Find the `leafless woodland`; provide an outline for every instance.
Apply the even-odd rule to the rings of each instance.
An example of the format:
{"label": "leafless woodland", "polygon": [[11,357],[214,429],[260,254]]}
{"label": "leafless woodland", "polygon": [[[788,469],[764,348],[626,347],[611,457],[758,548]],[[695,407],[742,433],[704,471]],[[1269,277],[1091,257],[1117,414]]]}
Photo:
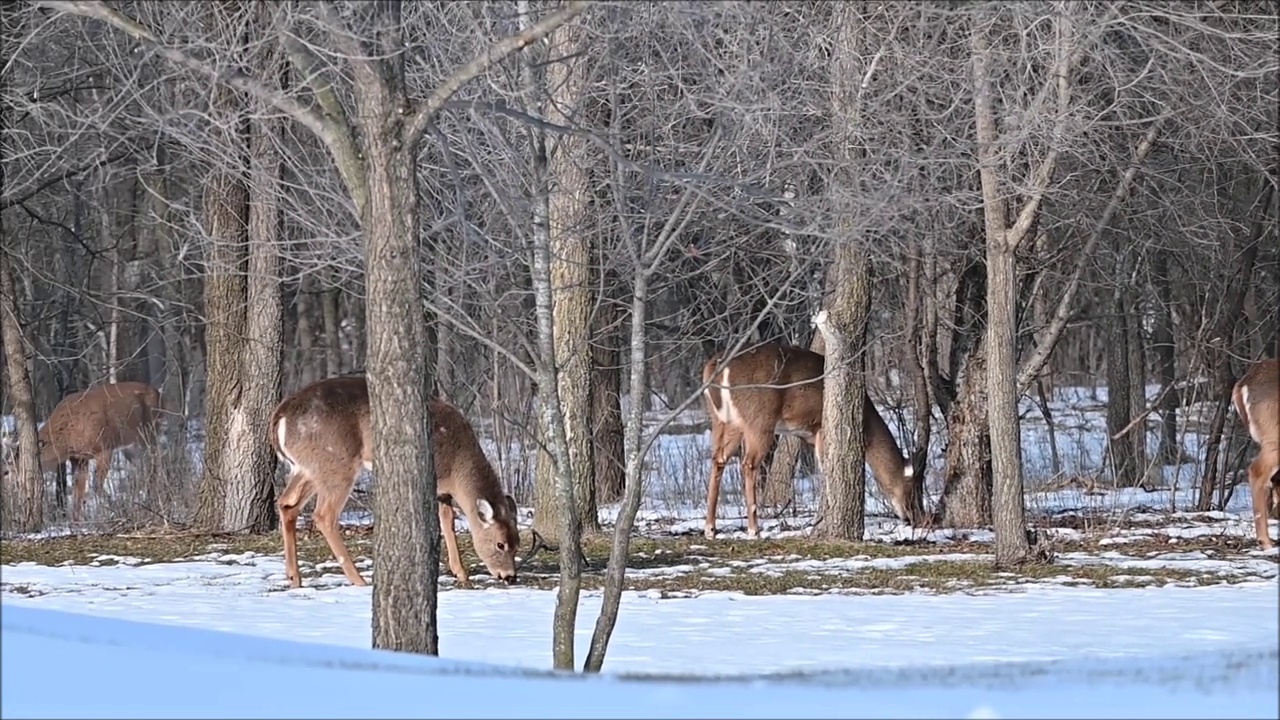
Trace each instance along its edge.
{"label": "leafless woodland", "polygon": [[[424,398],[435,392],[455,402],[499,451],[491,458],[541,534],[559,540],[566,627],[576,606],[577,537],[602,531],[596,507],[623,500],[611,568],[620,579],[652,439],[701,403],[701,365],[712,352],[772,339],[827,350],[827,392],[869,396],[911,418],[904,452],[922,469],[933,437],[945,438],[936,505],[942,525],[996,527],[998,562],[1021,562],[1036,553],[1025,531],[1018,398],[1051,396],[1054,386],[1107,387],[1108,483],[1148,484],[1148,467],[1176,460],[1185,407],[1210,401],[1208,453],[1199,462],[1205,509],[1241,468],[1228,396],[1245,363],[1280,352],[1280,246],[1277,242],[1278,28],[1274,2],[594,2],[42,2],[2,5],[0,264],[5,382],[0,414],[15,416],[23,448],[63,395],[109,380],[148,381],[182,419],[166,431],[203,444],[199,463],[180,451],[162,457],[101,522],[189,526],[215,531],[273,531],[278,468],[265,438],[267,418],[280,397],[324,376],[367,371],[374,415],[378,569],[422,580],[432,628],[410,633],[375,580],[375,644],[432,652],[439,532],[423,501],[434,495]],[[63,486],[36,481],[35,466],[10,474],[3,504],[7,529],[34,532],[62,519]],[[813,461],[790,439],[776,449],[763,496],[775,508],[793,500],[792,469]],[[852,432],[849,457],[826,468],[823,493],[862,498],[861,432]],[[862,500],[838,504],[848,516],[820,528],[835,538],[861,537]],[[827,406],[826,426],[854,431],[859,409]],[[1154,459],[1134,426],[1159,427],[1165,441]],[[573,667],[572,644],[557,645],[557,665]],[[828,310],[825,338],[810,319]]]}

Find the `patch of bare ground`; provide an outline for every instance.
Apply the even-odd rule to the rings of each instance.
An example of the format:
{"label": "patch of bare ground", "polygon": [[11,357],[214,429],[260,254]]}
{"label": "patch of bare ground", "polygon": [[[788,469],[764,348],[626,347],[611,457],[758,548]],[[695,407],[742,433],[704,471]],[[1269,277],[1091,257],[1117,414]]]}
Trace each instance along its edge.
{"label": "patch of bare ground", "polygon": [[[1133,569],[1104,564],[1033,563],[1010,573],[998,570],[991,561],[989,544],[970,542],[892,544],[868,542],[857,543],[788,538],[749,541],[665,536],[633,539],[626,589],[676,597],[714,591],[738,592],[750,595],[846,593],[966,592],[1008,590],[1035,583],[1075,584],[1103,588],[1141,587],[1174,583],[1195,585],[1238,582],[1252,578],[1247,574],[1221,574],[1179,567]],[[30,562],[48,566],[92,564],[174,562],[194,558],[281,554],[279,535],[219,535],[180,533],[138,533],[126,535],[76,535],[42,539],[0,541],[0,564]],[[1225,560],[1251,547],[1251,540],[1237,537],[1204,537],[1182,541],[1172,548],[1164,537],[1153,537],[1114,547],[1099,546],[1095,537],[1079,542],[1052,541],[1057,551],[1119,551],[1132,558],[1169,550],[1200,551]],[[320,533],[300,530],[298,548],[304,577],[335,573],[337,567]],[[558,554],[545,549],[528,560],[521,570],[520,586],[550,589],[558,583]],[[587,562],[583,589],[600,590],[609,553],[610,537],[588,537],[583,545]],[[371,526],[345,527],[344,538],[358,562],[371,555]],[[459,542],[476,587],[497,586],[471,549],[468,538]],[[526,535],[521,546],[527,553],[531,538]],[[447,570],[442,567],[442,577],[451,585]]]}

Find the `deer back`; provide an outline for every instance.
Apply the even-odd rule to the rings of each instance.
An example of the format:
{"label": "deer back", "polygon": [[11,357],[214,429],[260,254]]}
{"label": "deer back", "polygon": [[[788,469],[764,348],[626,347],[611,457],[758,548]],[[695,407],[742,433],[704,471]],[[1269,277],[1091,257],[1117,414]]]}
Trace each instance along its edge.
{"label": "deer back", "polygon": [[[283,400],[276,406],[269,423],[269,439],[276,454],[291,465],[305,471],[321,484],[332,477],[334,483],[353,482],[360,466],[372,463],[371,419],[367,384],[362,376],[341,376],[321,380],[306,386]],[[337,490],[321,486],[322,490]]]}
{"label": "deer back", "polygon": [[724,421],[771,432],[799,432],[811,435],[821,428],[823,356],[803,348],[766,342],[732,358],[727,365],[718,368],[723,353],[714,354],[704,366],[703,380],[713,382],[707,393],[713,411]]}
{"label": "deer back", "polygon": [[46,472],[67,459],[89,457],[101,451],[108,451],[138,443],[154,424],[160,404],[158,391],[142,382],[121,382],[96,386],[67,396],[60,401],[38,433],[43,466]]}
{"label": "deer back", "polygon": [[1280,445],[1280,359],[1266,359],[1253,364],[1233,388],[1232,398],[1237,412],[1253,439],[1263,448],[1274,452]]}

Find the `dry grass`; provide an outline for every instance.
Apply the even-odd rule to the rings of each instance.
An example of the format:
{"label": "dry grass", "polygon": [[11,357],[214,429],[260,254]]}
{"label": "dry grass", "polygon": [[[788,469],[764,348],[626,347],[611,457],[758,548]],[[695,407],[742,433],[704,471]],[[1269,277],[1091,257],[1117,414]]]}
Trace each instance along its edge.
{"label": "dry grass", "polygon": [[[1027,566],[1014,573],[997,571],[987,555],[991,547],[973,543],[899,545],[822,541],[792,538],[753,541],[709,540],[699,537],[638,537],[632,540],[627,589],[679,596],[708,591],[730,591],[753,595],[797,593],[841,593],[968,592],[1044,582],[1087,585],[1103,588],[1134,587],[1171,582],[1205,584],[1241,581],[1248,577],[1200,573],[1182,569],[1134,570],[1105,565],[1044,564]],[[0,543],[0,564],[30,562],[48,566],[95,563],[108,566],[121,558],[136,558],[145,563],[172,562],[212,553],[236,555],[280,555],[280,535],[155,534],[145,535],[83,535],[35,540],[6,540]],[[299,556],[304,576],[314,577],[321,572],[335,572],[335,561],[318,531],[299,532]],[[974,559],[921,559],[893,567],[847,570],[830,567],[798,568],[794,562],[848,559],[867,560],[935,556],[941,554],[974,554]],[[543,551],[530,559],[521,570],[521,586],[548,589],[556,586],[559,571],[557,551]],[[585,541],[587,570],[582,582],[585,590],[601,589],[610,546],[608,536]],[[372,528],[363,526],[344,529],[345,540],[357,560],[372,555]],[[476,586],[493,583],[464,537],[460,545]],[[1137,543],[1110,549],[1141,557],[1143,548]],[[1227,548],[1229,538],[1208,538]],[[1189,543],[1176,546],[1179,551],[1192,549]],[[1157,549],[1168,552],[1170,545],[1159,544]],[[530,539],[525,536],[523,548],[528,551]]]}

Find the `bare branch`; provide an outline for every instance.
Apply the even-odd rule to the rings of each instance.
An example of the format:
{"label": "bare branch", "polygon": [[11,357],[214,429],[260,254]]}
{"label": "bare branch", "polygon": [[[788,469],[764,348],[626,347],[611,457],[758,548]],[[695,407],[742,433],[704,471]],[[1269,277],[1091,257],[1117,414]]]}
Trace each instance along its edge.
{"label": "bare branch", "polygon": [[427,127],[454,94],[471,81],[508,56],[544,38],[556,29],[586,10],[591,0],[575,0],[568,3],[561,9],[522,31],[490,46],[486,51],[459,69],[447,79],[423,102],[419,104],[413,117],[406,127],[404,142],[407,147],[413,147],[421,137]]}
{"label": "bare branch", "polygon": [[250,95],[280,110],[328,142],[324,123],[319,114],[267,86],[258,80],[233,69],[220,69],[207,62],[167,45],[161,37],[140,23],[116,10],[100,0],[35,0],[35,4],[68,14],[96,19],[114,27],[153,49],[156,53],[177,65]]}
{"label": "bare branch", "polygon": [[279,35],[281,44],[303,80],[312,90],[323,112],[322,121],[327,132],[321,136],[335,158],[335,163],[351,194],[357,215],[362,215],[368,200],[368,192],[363,170],[363,162],[356,146],[353,130],[347,113],[331,83],[324,76],[314,53],[297,37],[281,28]]}
{"label": "bare branch", "polygon": [[1048,186],[1055,171],[1060,154],[1071,91],[1069,73],[1076,57],[1075,44],[1075,30],[1068,3],[1058,2],[1056,26],[1058,35],[1056,58],[1051,76],[1055,82],[1057,93],[1056,119],[1050,139],[1052,147],[1036,169],[1033,177],[1031,195],[1020,211],[1013,225],[1004,235],[1010,250],[1016,249],[1026,237],[1036,217]]}
{"label": "bare branch", "polygon": [[71,179],[88,171],[96,169],[105,165],[111,165],[128,157],[133,153],[131,149],[117,151],[88,162],[67,168],[39,182],[20,194],[6,194],[0,197],[0,211],[23,204],[57,183]]}
{"label": "bare branch", "polygon": [[1131,162],[1114,191],[1105,210],[1076,259],[1071,275],[1055,309],[1051,322],[1037,336],[1035,349],[1020,368],[1017,385],[1019,395],[1027,391],[1052,353],[1054,347],[1070,319],[1072,304],[1087,262],[1092,256],[1111,220],[1128,194],[1130,188],[1143,162],[1153,146],[1161,125],[1158,120],[1148,131],[1140,143]]}

